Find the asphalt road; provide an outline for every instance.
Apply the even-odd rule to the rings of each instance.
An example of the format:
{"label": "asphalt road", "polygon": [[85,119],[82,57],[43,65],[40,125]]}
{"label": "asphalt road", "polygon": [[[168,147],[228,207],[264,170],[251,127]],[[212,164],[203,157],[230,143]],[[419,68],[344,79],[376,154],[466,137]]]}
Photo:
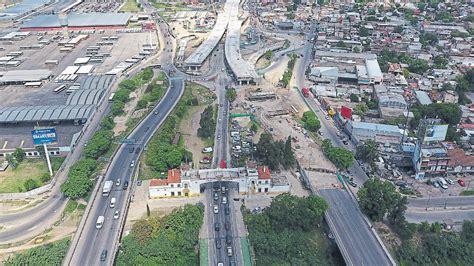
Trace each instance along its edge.
{"label": "asphalt road", "polygon": [[409,208],[444,208],[465,207],[470,207],[468,206],[474,207],[474,196],[460,196],[458,197],[436,197],[422,198],[410,199],[408,205]]}
{"label": "asphalt road", "polygon": [[474,220],[474,212],[471,210],[445,210],[437,211],[439,210],[431,211],[417,211],[410,209],[408,209],[405,214],[406,220],[411,223],[420,223],[425,221],[430,223],[439,222],[441,223],[449,220],[458,223],[462,222],[466,220]]}
{"label": "asphalt road", "polygon": [[[137,144],[127,144],[122,146],[117,153],[111,166],[106,174],[105,180],[113,180],[114,184],[118,180],[120,180],[120,186],[114,186],[111,193],[107,198],[100,195],[92,202],[93,206],[83,232],[79,239],[77,247],[74,252],[71,261],[67,264],[74,265],[108,265],[112,264],[111,258],[113,258],[112,250],[115,244],[117,235],[121,230],[118,220],[114,220],[113,217],[115,210],[120,210],[120,216],[127,211],[125,209],[127,197],[127,190],[122,190],[122,185],[126,182],[130,183],[129,190],[132,183],[132,175],[137,165],[131,166],[132,161],[137,162],[139,155],[135,152],[129,152],[129,147],[139,148],[142,150],[146,148],[146,144],[167,116],[179,99],[184,91],[184,83],[182,79],[170,79],[170,88],[157,106],[130,135],[127,139],[135,139]],[[106,218],[102,229],[96,229],[95,225],[97,218],[102,215]],[[100,255],[103,250],[108,250],[109,254],[106,262],[100,262]],[[116,197],[116,208],[110,208],[109,204],[112,197]],[[159,112],[155,116],[154,112]]]}
{"label": "asphalt road", "polygon": [[335,189],[324,189],[319,191],[321,195],[329,203],[328,216],[329,216],[328,223],[333,223],[337,229],[334,233],[337,240],[339,238],[343,245],[339,247],[342,254],[347,253],[347,256],[344,256],[347,265],[375,265],[379,266],[386,265],[391,265],[390,261],[369,227],[363,219],[362,214],[346,191]]}
{"label": "asphalt road", "polygon": [[[206,203],[205,201],[207,220],[208,222],[207,227],[209,239],[208,243],[209,265],[216,265],[221,262],[225,265],[243,265],[242,253],[241,248],[240,239],[238,236],[237,227],[235,223],[235,212],[241,210],[235,210],[235,207],[233,203],[233,197],[236,195],[235,190],[237,186],[237,183],[221,182],[213,182],[212,187],[206,188],[205,194]],[[230,257],[227,251],[229,247],[232,249],[232,254]],[[228,199],[225,205],[222,200],[224,196]],[[217,200],[214,200],[214,193],[217,193],[218,197]],[[213,212],[215,205],[218,209],[218,213]],[[215,230],[216,224],[219,224],[219,231]],[[229,207],[229,211],[227,214],[224,208]],[[232,241],[228,245],[227,238],[228,238]],[[225,188],[225,194],[222,193],[223,188]],[[220,249],[218,246],[218,241],[220,244]]]}

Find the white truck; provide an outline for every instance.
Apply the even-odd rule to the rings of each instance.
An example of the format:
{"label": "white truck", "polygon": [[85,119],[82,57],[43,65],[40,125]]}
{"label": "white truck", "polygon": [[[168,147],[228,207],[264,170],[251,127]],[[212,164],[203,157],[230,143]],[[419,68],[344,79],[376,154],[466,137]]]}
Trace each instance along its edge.
{"label": "white truck", "polygon": [[113,184],[113,181],[112,180],[108,180],[106,181],[105,181],[103,189],[103,193],[101,194],[105,197],[108,197],[112,188]]}

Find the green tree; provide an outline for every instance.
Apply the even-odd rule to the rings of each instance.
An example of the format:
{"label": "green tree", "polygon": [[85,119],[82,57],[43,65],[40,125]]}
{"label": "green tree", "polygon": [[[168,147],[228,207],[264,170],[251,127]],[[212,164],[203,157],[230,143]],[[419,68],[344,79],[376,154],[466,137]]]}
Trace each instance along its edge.
{"label": "green tree", "polygon": [[379,178],[375,177],[376,178],[369,178],[359,190],[357,194],[359,199],[359,204],[361,209],[368,217],[374,221],[381,221],[386,214],[392,212],[395,218],[397,212],[393,211],[397,204],[400,200],[401,196],[396,190],[394,185],[388,182],[383,181]]}
{"label": "green tree", "polygon": [[357,115],[363,118],[369,110],[368,106],[364,103],[360,103],[355,106],[353,111],[355,115]]}
{"label": "green tree", "polygon": [[354,157],[353,153],[349,150],[342,148],[333,146],[330,140],[326,139],[322,143],[321,147],[326,157],[339,169],[343,169],[343,170],[347,169],[352,165],[354,158]]}
{"label": "green tree", "polygon": [[291,136],[288,136],[287,140],[286,140],[284,149],[283,153],[283,157],[282,164],[285,169],[287,169],[293,166],[295,162],[295,158],[294,153],[292,149],[291,141]]}
{"label": "green tree", "polygon": [[400,35],[403,31],[403,26],[396,26],[393,31],[395,33],[399,33]]}
{"label": "green tree", "polygon": [[268,50],[264,53],[263,57],[267,60],[271,60],[271,59],[273,56],[273,52],[272,50]]}
{"label": "green tree", "polygon": [[350,94],[350,98],[349,96],[351,102],[359,102],[359,96],[355,94],[351,93],[353,94]]}
{"label": "green tree", "polygon": [[39,185],[37,181],[32,179],[29,179],[24,182],[24,187],[26,191],[30,191],[39,187]]}
{"label": "green tree", "polygon": [[101,129],[100,130],[96,132],[92,138],[90,140],[84,150],[84,153],[87,158],[91,158],[96,159],[105,153],[111,146],[113,138],[113,132],[109,130]]}
{"label": "green tree", "polygon": [[[359,32],[360,37],[366,37],[370,35],[369,29],[368,29],[364,26],[362,25],[361,27],[360,25]],[[343,45],[342,47],[344,47]]]}
{"label": "green tree", "polygon": [[14,152],[13,151],[13,156],[16,160],[19,163],[23,162],[23,161],[25,158],[26,157],[25,152],[22,148],[16,148]]}
{"label": "green tree", "polygon": [[307,112],[303,113],[302,121],[304,122],[304,128],[312,132],[317,132],[321,127],[320,122],[313,111],[305,111]]}
{"label": "green tree", "polygon": [[212,105],[209,105],[201,114],[200,123],[200,127],[197,132],[199,137],[204,138],[211,138],[214,136],[216,124],[214,117],[214,109]]}
{"label": "green tree", "polygon": [[6,156],[6,160],[9,164],[9,166],[13,169],[14,169],[18,166],[17,163],[17,162],[12,154],[7,154]]}
{"label": "green tree", "polygon": [[444,55],[438,55],[433,58],[433,61],[435,68],[440,69],[444,69],[446,68],[449,61]]}
{"label": "green tree", "polygon": [[14,255],[9,257],[4,263],[5,266],[28,265],[45,265],[60,266],[65,256],[69,246],[69,238],[60,240],[40,246],[29,249],[25,251],[16,252]]}
{"label": "green tree", "polygon": [[92,181],[91,181],[87,175],[83,174],[78,174],[80,175],[69,176],[69,178],[62,184],[60,188],[62,193],[66,196],[72,199],[78,199],[83,197],[87,195],[87,194],[91,189],[93,185]]}
{"label": "green tree", "polygon": [[226,90],[226,97],[231,103],[235,101],[237,97],[237,93],[235,88],[230,88]]}
{"label": "green tree", "polygon": [[100,126],[102,129],[111,130],[115,127],[115,124],[113,116],[109,115],[105,117],[101,120]]}
{"label": "green tree", "polygon": [[374,163],[374,160],[378,157],[379,153],[378,149],[378,145],[374,140],[370,139],[369,139],[358,145],[357,144],[356,151],[356,157],[372,165],[373,167]]}

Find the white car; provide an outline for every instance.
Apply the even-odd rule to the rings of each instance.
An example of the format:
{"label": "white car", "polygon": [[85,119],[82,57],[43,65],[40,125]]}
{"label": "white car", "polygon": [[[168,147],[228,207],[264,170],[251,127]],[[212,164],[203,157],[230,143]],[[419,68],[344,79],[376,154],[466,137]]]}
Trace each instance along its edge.
{"label": "white car", "polygon": [[219,212],[218,207],[217,205],[214,205],[214,213],[217,214]]}
{"label": "white car", "polygon": [[133,159],[130,164],[130,167],[134,167],[134,163],[135,163]]}
{"label": "white car", "polygon": [[114,212],[113,219],[118,219],[119,217],[119,210],[117,210]]}

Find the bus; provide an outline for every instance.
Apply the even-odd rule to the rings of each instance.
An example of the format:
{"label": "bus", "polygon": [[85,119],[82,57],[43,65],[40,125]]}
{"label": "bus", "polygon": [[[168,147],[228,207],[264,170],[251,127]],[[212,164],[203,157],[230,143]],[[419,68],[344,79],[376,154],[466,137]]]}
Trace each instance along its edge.
{"label": "bus", "polygon": [[153,64],[151,65],[150,66],[150,67],[156,69],[157,68],[161,68],[161,64]]}
{"label": "bus", "polygon": [[116,93],[112,93],[109,98],[108,101],[111,102],[112,102],[115,94]]}
{"label": "bus", "polygon": [[58,94],[66,89],[66,85],[62,85],[58,86],[57,88],[55,88],[53,92],[56,92],[54,93]]}

